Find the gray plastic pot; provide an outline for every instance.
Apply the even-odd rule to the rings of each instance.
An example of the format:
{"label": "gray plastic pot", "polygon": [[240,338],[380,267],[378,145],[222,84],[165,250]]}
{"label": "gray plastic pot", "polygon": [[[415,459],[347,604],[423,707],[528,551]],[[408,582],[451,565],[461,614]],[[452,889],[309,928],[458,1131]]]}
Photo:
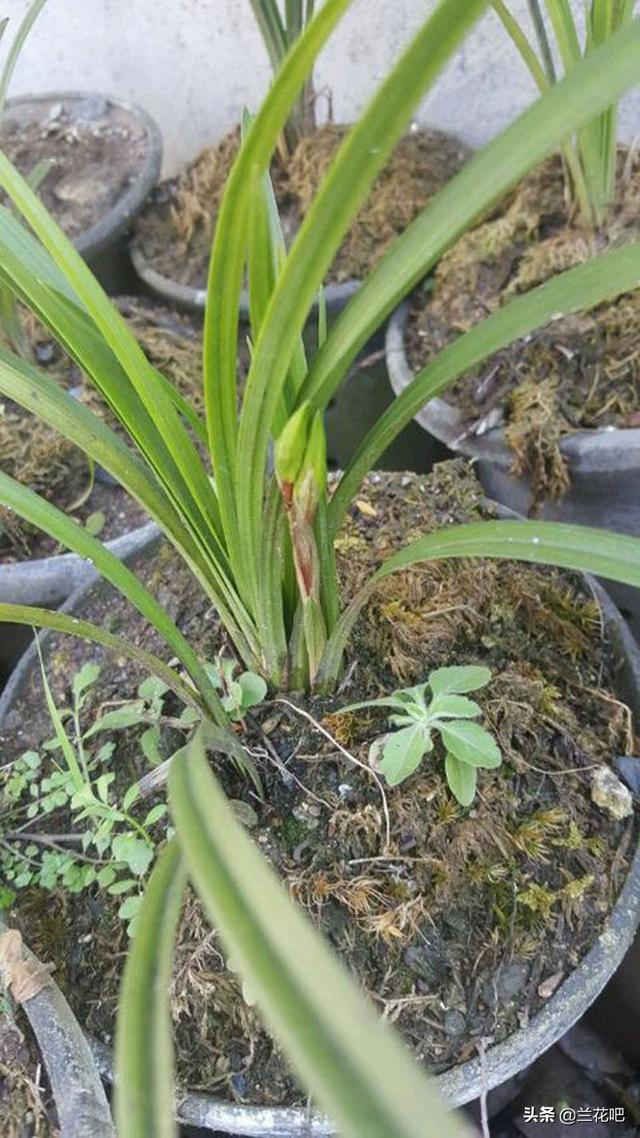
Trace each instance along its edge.
{"label": "gray plastic pot", "polygon": [[[574,433],[561,440],[560,449],[568,461],[571,484],[569,492],[558,502],[546,501],[537,515],[542,519],[594,526],[632,535],[640,535],[640,428],[623,429],[584,430]],[[482,485],[490,498],[526,516],[532,504],[531,484],[525,476],[517,477],[510,473],[514,455],[501,429],[493,429],[482,436],[465,437],[462,413],[443,399],[436,397],[427,403],[414,418],[422,427],[451,450],[474,460]],[[390,383],[397,396],[413,381],[414,373],[408,361],[405,343],[405,330],[410,307],[406,302],[394,314],[388,324],[386,336],[386,362]],[[637,590],[611,582],[606,585],[629,620],[635,635],[640,640],[640,594]]]}
{"label": "gray plastic pot", "polygon": [[137,171],[135,179],[118,200],[96,223],[75,238],[74,244],[104,285],[110,291],[126,292],[131,276],[126,244],[123,239],[160,175],[163,149],[162,137],[156,123],[146,111],[130,102],[92,92],[58,91],[36,95],[23,96],[7,100],[5,118],[27,122],[38,116],[44,118],[48,110],[58,104],[89,104],[97,100],[117,108],[135,124],[143,129],[147,143],[145,160]]}
{"label": "gray plastic pot", "polygon": [[[20,604],[51,608],[56,608],[73,593],[93,581],[97,576],[95,567],[72,552],[29,561],[0,566],[0,603]],[[0,679],[9,675],[13,667],[32,639],[31,630],[23,626],[4,623],[0,623]],[[106,543],[108,549],[121,560],[133,555],[143,548],[158,531],[154,523],[148,523]]]}
{"label": "gray plastic pot", "polygon": [[[0,566],[0,603],[24,604],[52,608],[57,607],[73,593],[99,576],[92,564],[72,552],[19,563]],[[106,548],[122,561],[138,552],[159,532],[155,523],[147,523],[106,543]]]}
{"label": "gray plastic pot", "polygon": [[[485,1092],[500,1097],[503,1085],[521,1073],[571,1028],[592,1004],[617,969],[632,942],[640,919],[640,845],[636,850],[627,878],[603,932],[583,959],[529,1024],[498,1044],[488,1048],[483,1058],[473,1059],[438,1076],[435,1081],[442,1097],[454,1107],[474,1102]],[[265,1108],[227,1102],[205,1094],[185,1092],[178,1095],[179,1120],[206,1130],[253,1138],[328,1138],[336,1133],[328,1118],[309,1115],[303,1108]],[[585,578],[601,606],[606,644],[615,668],[618,695],[631,707],[636,720],[640,722],[640,650],[605,591],[592,578]],[[0,730],[26,685],[30,672],[39,665],[34,645],[23,656],[0,699]],[[89,594],[110,588],[104,581],[78,590],[65,604],[62,611],[84,615]],[[92,1040],[92,1051],[105,1078],[114,1078],[110,1050]],[[158,538],[152,538],[147,545],[150,554]],[[44,644],[51,634],[44,632],[40,640]]]}
{"label": "gray plastic pot", "polygon": [[[206,304],[206,290],[178,283],[158,272],[151,266],[139,246],[134,240],[130,247],[131,261],[140,280],[151,295],[184,311],[203,314]],[[324,288],[328,316],[338,315],[361,285],[357,279],[338,284],[329,284]],[[249,301],[247,291],[242,290],[240,302],[240,319],[244,322],[249,322]],[[317,314],[317,304],[313,304],[313,314]]]}
{"label": "gray plastic pot", "polygon": [[[65,998],[56,983],[52,981],[37,994],[23,1004],[22,1008],[30,1023],[46,1069],[60,1127],[61,1138],[116,1138],[107,1100],[97,1067],[89,1045]],[[23,958],[33,964],[40,963],[27,947],[23,945]],[[8,929],[0,916],[0,934]]]}

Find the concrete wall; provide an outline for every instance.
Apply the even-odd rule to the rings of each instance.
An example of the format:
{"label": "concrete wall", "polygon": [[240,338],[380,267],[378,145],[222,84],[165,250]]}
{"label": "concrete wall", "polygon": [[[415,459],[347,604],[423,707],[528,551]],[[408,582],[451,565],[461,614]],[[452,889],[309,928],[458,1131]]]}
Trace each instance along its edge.
{"label": "concrete wall", "polygon": [[[270,81],[266,57],[251,18],[249,0],[49,0],[18,63],[12,94],[70,88],[87,88],[120,95],[143,104],[157,119],[165,135],[167,173],[172,171],[204,145],[216,140],[237,121],[241,105],[256,106]],[[482,144],[524,107],[534,93],[528,74],[494,14],[487,12],[418,112],[419,121],[455,132],[472,144]],[[332,92],[335,120],[346,121],[354,117],[435,0],[355,0],[318,65],[317,86]],[[621,128],[626,138],[640,134],[640,97],[637,91],[624,102]],[[27,0],[4,0],[1,11],[16,23],[27,8]],[[526,19],[526,0],[511,0],[510,9]]]}

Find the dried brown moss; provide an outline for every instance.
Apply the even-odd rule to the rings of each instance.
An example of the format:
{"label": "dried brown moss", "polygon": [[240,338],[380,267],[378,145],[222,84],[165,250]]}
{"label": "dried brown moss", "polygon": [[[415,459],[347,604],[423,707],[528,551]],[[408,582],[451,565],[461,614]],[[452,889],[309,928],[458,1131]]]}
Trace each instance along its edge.
{"label": "dried brown moss", "polygon": [[[461,166],[468,153],[459,141],[435,131],[421,130],[411,133],[398,144],[339,251],[329,277],[333,282],[363,277],[385,253],[394,238],[405,229],[430,199]],[[179,177],[161,187],[136,225],[137,242],[153,267],[178,282],[204,288],[215,220],[228,175],[239,146],[239,131],[228,134],[218,146],[203,150]],[[349,128],[328,123],[302,139],[292,156],[278,154],[272,165],[271,174],[287,238],[293,237]]]}
{"label": "dried brown moss", "polygon": [[[490,416],[495,425],[505,424],[508,440],[514,451],[513,472],[530,475],[535,507],[546,498],[560,499],[569,487],[568,470],[558,445],[563,436],[576,429],[637,426],[640,407],[640,294],[636,290],[580,316],[557,317],[550,325],[493,357],[460,379],[448,396],[464,413],[466,430],[471,434]],[[602,232],[595,234],[581,227],[577,219],[568,218],[560,160],[550,159],[524,179],[520,186],[491,216],[462,238],[440,261],[429,293],[415,297],[409,330],[409,347],[412,364],[417,368],[459,334],[469,329],[514,297],[609,248],[637,239],[640,195],[640,160],[625,150],[620,155],[619,197]]]}

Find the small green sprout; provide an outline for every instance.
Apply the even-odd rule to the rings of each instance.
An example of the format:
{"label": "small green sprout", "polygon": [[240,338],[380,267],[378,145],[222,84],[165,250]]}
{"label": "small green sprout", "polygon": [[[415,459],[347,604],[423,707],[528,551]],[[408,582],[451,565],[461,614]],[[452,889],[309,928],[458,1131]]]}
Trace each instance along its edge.
{"label": "small green sprout", "polygon": [[[154,857],[156,844],[165,835],[167,806],[164,802],[147,806],[141,798],[137,781],[118,795],[113,758],[117,746],[113,740],[102,742],[102,734],[151,723],[139,739],[144,753],[153,766],[162,760],[155,735],[150,742],[149,732],[160,732],[166,685],[156,677],[148,677],[138,687],[137,698],[103,712],[85,728],[86,703],[102,671],[96,663],[86,663],[71,679],[71,707],[60,708],[56,705],[40,655],[41,677],[55,735],[41,744],[40,751],[29,750],[0,771],[0,879],[7,883],[0,887],[0,909],[10,908],[19,890],[31,886],[53,891],[59,887],[76,894],[93,885],[119,898],[119,915],[133,935],[144,883]],[[64,815],[71,816],[74,830],[70,835]],[[45,764],[43,754],[50,756]]]}
{"label": "small green sprout", "polygon": [[267,685],[263,678],[253,672],[245,671],[234,679],[234,674],[239,664],[231,657],[219,656],[214,664],[205,665],[209,677],[216,688],[223,693],[222,704],[232,720],[236,722],[242,722],[248,710],[262,703],[267,693]]}
{"label": "small green sprout", "polygon": [[382,754],[380,769],[389,785],[395,786],[407,779],[419,766],[424,756],[434,750],[433,732],[439,732],[445,751],[445,771],[450,790],[461,805],[469,807],[475,796],[478,768],[497,768],[502,762],[501,752],[491,734],[472,720],[483,714],[478,704],[463,694],[484,687],[491,679],[490,669],[480,666],[454,666],[436,669],[425,683],[396,691],[388,696],[347,706],[343,711],[351,711],[366,707],[387,707],[393,709],[388,722],[400,729],[375,740],[370,751],[371,758]]}

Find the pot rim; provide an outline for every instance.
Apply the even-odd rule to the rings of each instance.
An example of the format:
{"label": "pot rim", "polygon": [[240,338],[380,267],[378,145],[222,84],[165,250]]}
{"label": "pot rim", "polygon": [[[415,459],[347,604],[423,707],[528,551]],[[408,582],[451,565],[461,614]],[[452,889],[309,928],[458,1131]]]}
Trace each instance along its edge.
{"label": "pot rim", "polygon": [[[74,553],[61,553],[42,558],[0,565],[0,603],[10,603],[36,605],[52,607],[83,592],[85,588],[100,576],[89,561]],[[122,561],[142,550],[160,531],[155,523],[147,522],[105,543],[105,547]]]}
{"label": "pot rim", "polygon": [[[640,918],[640,839],[626,878],[604,929],[590,949],[528,1025],[487,1049],[483,1055],[435,1076],[435,1087],[450,1106],[460,1106],[478,1099],[533,1062],[565,1034],[589,1008],[618,967],[633,940]],[[177,1098],[179,1122],[252,1138],[335,1138],[336,1131],[327,1116],[310,1114],[303,1108],[274,1108],[235,1104],[206,1094],[179,1090]],[[640,716],[640,649],[606,591],[591,576],[581,574],[601,606],[608,645],[635,716]],[[0,697],[0,728],[33,665],[37,665],[37,649],[33,643],[22,656]],[[86,1034],[103,1076],[113,1082],[113,1068],[110,1050]],[[104,579],[80,586],[60,609],[69,614],[83,601],[92,585],[103,588],[111,587]],[[144,548],[150,551],[160,535],[156,534],[148,538]],[[40,633],[41,644],[52,635],[52,629]],[[504,515],[514,517],[513,511],[498,507]]]}
{"label": "pot rim", "polygon": [[17,96],[7,100],[5,114],[13,108],[50,102],[80,100],[100,96],[110,105],[123,111],[140,122],[144,129],[147,141],[147,150],[145,162],[136,172],[132,184],[116,201],[103,217],[78,235],[73,242],[76,248],[87,261],[94,259],[115,243],[129,227],[160,177],[163,153],[163,141],[159,127],[149,113],[137,104],[121,98],[100,92],[82,90],[57,90]]}
{"label": "pot rim", "polygon": [[[99,1065],[93,1056],[91,1048],[66,999],[54,980],[50,980],[38,993],[22,1003],[21,1007],[30,1024],[47,1071],[61,1132],[67,1138],[116,1138],[106,1094],[100,1077]],[[23,942],[22,958],[41,968],[41,962]],[[0,914],[0,935],[12,927],[7,925]]]}
{"label": "pot rim", "polygon": [[[129,248],[130,257],[135,270],[140,279],[156,297],[184,311],[198,313],[203,313],[206,307],[207,289],[182,284],[157,271],[151,265],[134,237]],[[344,282],[325,285],[324,292],[327,312],[330,316],[338,314],[360,288],[361,282],[355,278]],[[239,309],[241,321],[246,323],[250,321],[249,299],[247,289],[242,289]],[[310,315],[316,315],[318,311],[318,303],[315,299]]]}
{"label": "pot rim", "polygon": [[[614,471],[621,474],[637,470],[640,465],[640,428],[580,429],[564,437],[558,445],[573,467],[579,468],[581,474],[595,474]],[[469,458],[488,461],[506,471],[510,470],[513,464],[513,452],[506,440],[504,429],[494,428],[482,436],[464,437],[464,418],[460,410],[436,395],[414,417],[416,422],[455,453],[460,453]],[[385,348],[386,364],[390,382],[397,397],[408,387],[416,376],[409,363],[405,343],[405,331],[411,306],[407,299],[393,313],[387,326]]]}

